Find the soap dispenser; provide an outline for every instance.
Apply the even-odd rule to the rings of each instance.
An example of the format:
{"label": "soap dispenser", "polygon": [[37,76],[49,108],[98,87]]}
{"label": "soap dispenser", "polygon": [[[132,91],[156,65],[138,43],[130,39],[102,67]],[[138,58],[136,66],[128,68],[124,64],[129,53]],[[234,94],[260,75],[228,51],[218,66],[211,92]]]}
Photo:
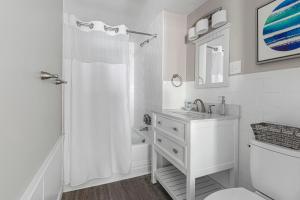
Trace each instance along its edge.
{"label": "soap dispenser", "polygon": [[225,115],[226,113],[226,109],[225,96],[221,96],[221,100],[220,111],[220,115]]}

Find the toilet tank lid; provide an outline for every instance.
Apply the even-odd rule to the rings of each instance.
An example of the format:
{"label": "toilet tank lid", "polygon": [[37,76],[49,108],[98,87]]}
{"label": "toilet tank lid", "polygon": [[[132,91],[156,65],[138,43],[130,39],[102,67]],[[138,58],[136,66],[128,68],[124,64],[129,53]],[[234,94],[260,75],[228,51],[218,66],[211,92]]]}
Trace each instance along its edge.
{"label": "toilet tank lid", "polygon": [[262,142],[256,140],[252,140],[251,142],[251,146],[252,145],[268,150],[272,151],[289,156],[293,157],[300,158],[300,151],[295,150],[279,146]]}
{"label": "toilet tank lid", "polygon": [[214,193],[204,199],[205,200],[264,200],[263,198],[252,192],[243,188],[232,188],[230,189],[225,189]]}

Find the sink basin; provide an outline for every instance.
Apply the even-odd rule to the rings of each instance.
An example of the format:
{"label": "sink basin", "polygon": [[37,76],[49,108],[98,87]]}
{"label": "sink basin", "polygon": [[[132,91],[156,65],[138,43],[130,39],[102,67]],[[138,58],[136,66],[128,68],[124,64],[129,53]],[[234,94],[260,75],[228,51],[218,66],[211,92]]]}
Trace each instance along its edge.
{"label": "sink basin", "polygon": [[170,111],[171,113],[175,113],[174,114],[183,116],[187,118],[206,118],[211,117],[208,114],[204,113],[189,111],[179,110],[181,111],[175,110],[177,111]]}
{"label": "sink basin", "polygon": [[173,117],[186,121],[211,120],[226,120],[237,119],[240,117],[237,115],[222,115],[215,113],[211,114],[193,111],[189,111],[176,109],[165,109],[156,113],[162,114],[168,117]]}
{"label": "sink basin", "polygon": [[193,111],[177,110],[168,110],[168,114],[169,113],[173,115],[177,115],[178,117],[190,119],[194,120],[203,119],[218,119],[223,118],[225,117],[218,114],[212,114],[197,112]]}

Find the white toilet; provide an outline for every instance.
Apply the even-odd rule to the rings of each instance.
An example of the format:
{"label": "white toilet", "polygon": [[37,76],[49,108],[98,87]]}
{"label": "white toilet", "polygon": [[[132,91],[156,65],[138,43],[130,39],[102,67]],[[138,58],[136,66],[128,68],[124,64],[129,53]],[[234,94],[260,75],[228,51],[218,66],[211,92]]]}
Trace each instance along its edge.
{"label": "white toilet", "polygon": [[205,200],[264,200],[268,199],[281,200],[300,200],[300,152],[256,141],[251,141],[250,158],[250,166],[252,183],[257,192],[252,192],[243,188],[236,188],[221,190],[205,198]]}

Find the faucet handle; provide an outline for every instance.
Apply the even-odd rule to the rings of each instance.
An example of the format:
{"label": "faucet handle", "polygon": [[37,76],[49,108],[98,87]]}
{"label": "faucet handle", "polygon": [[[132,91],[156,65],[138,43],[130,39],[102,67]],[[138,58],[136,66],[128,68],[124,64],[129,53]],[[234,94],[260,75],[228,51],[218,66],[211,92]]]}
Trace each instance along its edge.
{"label": "faucet handle", "polygon": [[208,114],[212,114],[213,112],[212,111],[212,107],[217,106],[215,105],[208,105]]}

